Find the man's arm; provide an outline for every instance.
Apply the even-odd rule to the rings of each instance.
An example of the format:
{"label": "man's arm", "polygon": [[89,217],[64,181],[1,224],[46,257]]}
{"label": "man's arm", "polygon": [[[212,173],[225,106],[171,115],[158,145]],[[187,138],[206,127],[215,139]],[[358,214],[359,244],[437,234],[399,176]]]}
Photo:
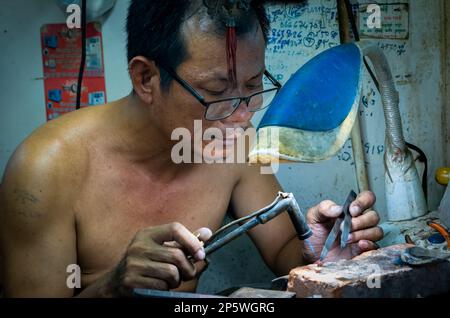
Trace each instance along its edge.
{"label": "man's arm", "polygon": [[[260,252],[267,265],[278,275],[283,275],[288,274],[289,270],[304,263],[302,256],[302,243],[297,238],[296,232],[287,213],[285,212],[265,224],[257,226],[249,232],[250,236]],[[237,218],[245,216],[270,204],[274,199],[279,191],[282,191],[281,187],[276,179],[273,175],[264,175],[260,173],[260,167],[256,166],[246,166],[243,170],[241,177],[232,194],[232,206]]]}
{"label": "man's arm", "polygon": [[61,175],[60,149],[61,145],[57,141],[31,144],[26,142],[19,148],[11,159],[5,173],[0,196],[0,238],[2,278],[5,296],[10,297],[67,297],[73,295],[73,291],[66,286],[66,280],[68,276],[66,269],[69,264],[76,264],[76,244],[75,221],[71,206],[66,203],[71,201],[64,193],[61,188],[64,177],[67,184],[73,184],[70,175]]}

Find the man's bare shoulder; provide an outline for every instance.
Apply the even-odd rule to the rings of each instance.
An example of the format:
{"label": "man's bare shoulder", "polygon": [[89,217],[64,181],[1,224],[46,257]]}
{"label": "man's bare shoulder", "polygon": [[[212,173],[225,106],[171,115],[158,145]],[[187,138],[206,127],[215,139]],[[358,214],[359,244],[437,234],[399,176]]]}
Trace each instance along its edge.
{"label": "man's bare shoulder", "polygon": [[[71,296],[74,291],[67,289],[65,282],[65,269],[68,264],[75,264],[77,259],[76,250],[76,224],[75,202],[83,183],[84,168],[87,164],[88,156],[86,145],[90,132],[94,130],[94,123],[98,110],[82,110],[64,116],[40,127],[21,143],[12,156],[4,173],[0,195],[0,256],[1,273],[6,295],[25,297],[32,295],[46,295]],[[23,281],[23,275],[27,275],[27,279]]]}
{"label": "man's bare shoulder", "polygon": [[81,185],[84,169],[88,163],[89,157],[87,143],[92,126],[93,117],[97,116],[94,110],[83,109],[81,111],[65,115],[40,127],[36,130],[18,146],[8,163],[3,176],[2,187],[3,196],[11,195],[16,191],[23,192],[38,191],[43,195],[48,194],[50,200],[64,199],[66,190],[75,191],[76,187]]}

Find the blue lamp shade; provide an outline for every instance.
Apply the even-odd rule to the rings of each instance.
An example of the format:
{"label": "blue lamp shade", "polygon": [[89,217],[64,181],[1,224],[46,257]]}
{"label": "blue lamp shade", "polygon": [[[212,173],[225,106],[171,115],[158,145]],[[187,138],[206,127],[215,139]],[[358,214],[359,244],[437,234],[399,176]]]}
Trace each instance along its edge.
{"label": "blue lamp shade", "polygon": [[[273,101],[263,118],[258,128],[258,141],[250,155],[250,162],[262,162],[273,161],[278,159],[291,161],[314,162],[328,159],[341,149],[350,134],[357,114],[360,99],[362,64],[362,54],[360,48],[355,44],[345,44],[327,50],[313,58],[296,72],[283,87]],[[275,128],[277,130],[278,142],[268,140]],[[266,159],[270,157],[277,157],[272,160]],[[265,160],[257,160],[263,158],[264,156]]]}

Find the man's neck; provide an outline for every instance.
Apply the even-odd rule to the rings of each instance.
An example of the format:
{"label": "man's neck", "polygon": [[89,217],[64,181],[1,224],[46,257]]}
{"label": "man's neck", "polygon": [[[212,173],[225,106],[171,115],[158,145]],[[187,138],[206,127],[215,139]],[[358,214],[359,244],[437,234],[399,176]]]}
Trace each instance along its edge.
{"label": "man's neck", "polygon": [[159,129],[157,124],[148,106],[141,102],[136,96],[130,95],[116,102],[111,105],[111,115],[114,128],[120,132],[120,144],[117,148],[118,152],[132,162],[148,169],[153,173],[165,175],[169,178],[180,170],[187,168],[175,164],[171,158],[171,152],[173,144],[169,137],[165,133]]}

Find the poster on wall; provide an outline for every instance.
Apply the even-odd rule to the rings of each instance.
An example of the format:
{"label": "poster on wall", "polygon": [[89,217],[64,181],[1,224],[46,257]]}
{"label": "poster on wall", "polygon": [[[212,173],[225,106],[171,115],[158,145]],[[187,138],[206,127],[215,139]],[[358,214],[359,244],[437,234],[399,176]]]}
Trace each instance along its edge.
{"label": "poster on wall", "polygon": [[[44,83],[46,107],[46,117],[48,121],[56,118],[64,114],[75,110],[76,104],[77,87],[79,71],[81,60],[81,29],[69,29],[66,24],[46,24],[41,29],[41,36],[42,56],[44,75]],[[106,90],[104,74],[104,64],[101,25],[95,21],[87,24],[86,57],[86,62],[81,93],[81,107],[101,105],[106,103]]]}

